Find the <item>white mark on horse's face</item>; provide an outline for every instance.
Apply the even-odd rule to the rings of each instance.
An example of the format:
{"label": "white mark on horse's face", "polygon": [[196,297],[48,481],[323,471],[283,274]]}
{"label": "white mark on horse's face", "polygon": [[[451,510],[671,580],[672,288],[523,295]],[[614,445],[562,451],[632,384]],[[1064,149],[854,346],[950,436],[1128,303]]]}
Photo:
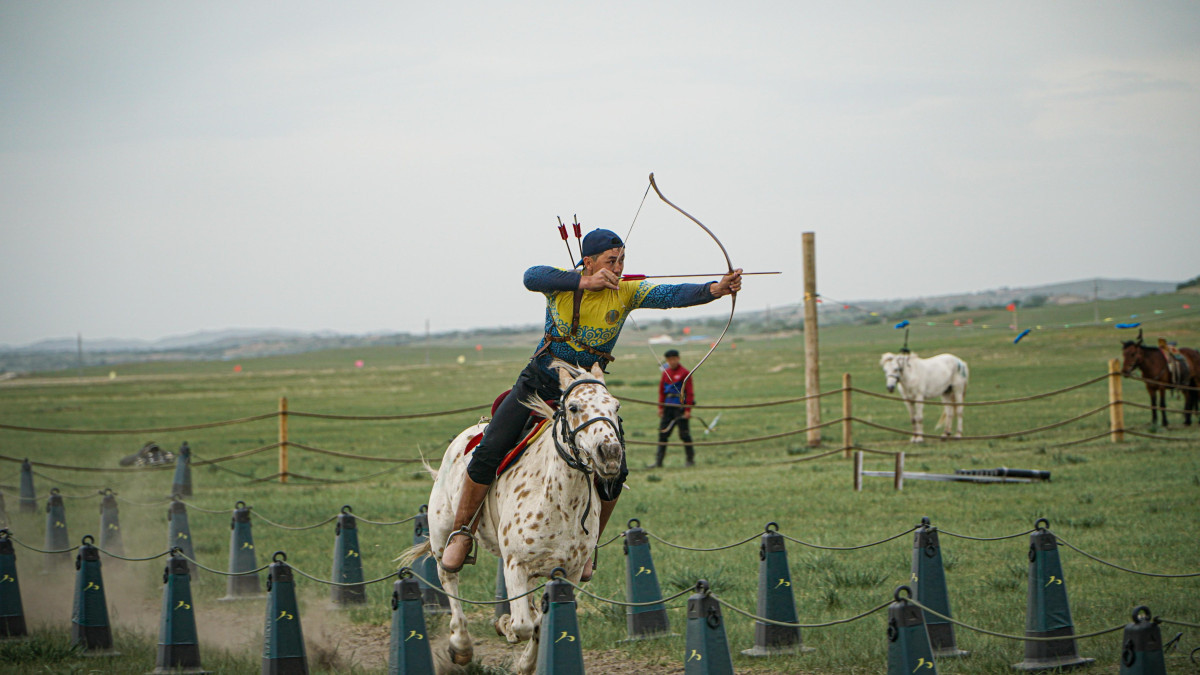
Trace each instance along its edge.
{"label": "white mark on horse's face", "polygon": [[889,352],[882,355],[880,363],[886,378],[886,387],[889,392],[894,391],[902,376],[902,370],[907,360],[906,354],[897,355]]}
{"label": "white mark on horse's face", "polygon": [[585,384],[578,387],[573,391],[570,399],[566,401],[568,420],[571,428],[578,428],[589,420],[603,417],[612,422],[601,421],[590,424],[576,435],[576,442],[581,454],[591,465],[601,478],[613,478],[618,475],[624,451],[617,429],[620,402],[601,385]]}

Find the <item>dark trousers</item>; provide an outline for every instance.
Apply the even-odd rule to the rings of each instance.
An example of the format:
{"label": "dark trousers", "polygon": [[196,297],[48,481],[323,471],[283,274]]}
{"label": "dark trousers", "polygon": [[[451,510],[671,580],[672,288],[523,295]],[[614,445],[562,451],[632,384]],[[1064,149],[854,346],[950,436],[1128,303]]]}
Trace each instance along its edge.
{"label": "dark trousers", "polygon": [[659,427],[658,443],[656,458],[656,465],[661,466],[665,457],[667,447],[666,444],[675,428],[679,430],[679,438],[685,443],[685,454],[688,463],[694,462],[694,448],[692,444],[693,439],[690,433],[690,420],[683,416],[683,409],[676,407],[668,406],[664,408]]}
{"label": "dark trousers", "polygon": [[[477,483],[490,485],[496,479],[496,471],[504,457],[519,442],[522,431],[532,411],[520,402],[539,395],[543,400],[555,400],[562,394],[558,381],[542,371],[535,361],[531,361],[521,372],[509,393],[497,408],[472,456],[467,468],[468,476]],[[626,461],[623,456],[620,475],[612,481],[597,480],[597,488],[601,499],[612,501],[619,496],[628,473]]]}

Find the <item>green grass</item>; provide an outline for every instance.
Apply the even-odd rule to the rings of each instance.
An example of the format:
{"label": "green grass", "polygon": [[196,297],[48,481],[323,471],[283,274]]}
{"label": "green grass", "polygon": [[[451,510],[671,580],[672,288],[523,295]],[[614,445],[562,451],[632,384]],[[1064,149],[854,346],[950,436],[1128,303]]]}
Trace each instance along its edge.
{"label": "green grass", "polygon": [[[708,548],[743,539],[773,520],[790,536],[825,545],[851,545],[878,540],[914,526],[923,515],[947,530],[984,537],[1026,531],[1042,516],[1062,538],[1103,558],[1142,570],[1178,573],[1200,571],[1200,549],[1194,544],[1200,513],[1200,432],[1173,413],[1168,435],[1180,442],[1134,439],[1119,445],[1104,440],[1063,448],[1051,446],[1107,430],[1107,412],[1058,429],[1007,440],[909,444],[905,438],[856,425],[856,444],[908,453],[908,470],[951,473],[957,468],[1021,467],[1052,470],[1054,481],[1044,484],[978,485],[909,481],[896,493],[887,479],[866,478],[862,493],[853,493],[850,463],[840,457],[786,464],[813,454],[800,434],[761,443],[697,448],[698,467],[684,470],[682,448],[671,447],[664,471],[645,471],[654,447],[629,444],[631,478],[607,534],[617,533],[630,517],[668,541]],[[511,383],[531,349],[496,343],[477,353],[471,345],[435,345],[426,366],[424,346],[346,350],[238,361],[244,370],[234,375],[231,362],[141,364],[63,373],[0,383],[0,423],[61,428],[147,428],[235,418],[273,411],[286,395],[290,410],[368,415],[432,411],[488,402]],[[911,344],[923,356],[951,350],[972,367],[968,401],[1016,397],[1062,388],[1102,374],[1128,334],[1106,326],[1036,331],[1016,346],[1007,330],[927,327],[915,321]],[[428,498],[429,479],[413,464],[385,476],[349,485],[255,484],[213,467],[195,468],[195,504],[225,509],[241,498],[272,520],[294,525],[321,521],[346,503],[367,519],[394,520],[410,515]],[[885,601],[909,576],[910,538],[856,551],[820,551],[788,543],[799,620],[810,624],[850,616]],[[950,601],[956,618],[994,630],[1020,634],[1024,626],[1027,541],[973,542],[942,536]],[[109,467],[151,439],[172,450],[185,439],[203,460],[275,442],[279,424],[273,420],[180,433],[86,436],[0,431],[0,454],[65,464]],[[700,403],[769,401],[804,394],[802,335],[743,335],[735,329],[694,379]],[[1076,630],[1084,632],[1124,623],[1134,605],[1148,604],[1156,615],[1196,622],[1200,579],[1156,579],[1126,574],[1062,550]],[[380,422],[290,418],[290,440],[326,449],[382,457],[439,458],[447,442],[478,415]],[[71,580],[42,577],[40,556],[17,548],[26,608],[42,627],[30,642],[0,646],[0,672],[87,672],[94,664],[67,651]],[[803,634],[814,653],[759,662],[736,654],[753,643],[753,624],[730,614],[726,626],[737,669],[822,673],[880,673],[886,658],[883,616]],[[205,666],[223,672],[257,672],[262,603],[219,605],[224,579],[200,573],[193,584]],[[152,668],[162,565],[160,561],[106,566],[104,572],[126,578],[112,602],[121,658],[102,667],[107,672],[144,672]],[[667,594],[704,578],[727,600],[753,611],[759,562],[756,543],[721,552],[687,552],[652,541],[653,558]],[[878,354],[899,349],[903,336],[889,326],[832,326],[821,331],[821,388],[836,389],[847,371],[857,387],[883,392]],[[966,434],[994,434],[1046,425],[1106,403],[1104,382],[1056,397],[1022,404],[966,409]],[[624,614],[587,598],[579,604],[585,649],[622,649],[647,663],[681,661],[686,621],[681,602],[668,611],[678,638],[625,645]],[[341,633],[388,624],[389,584],[369,586],[370,606],[335,615],[327,610],[328,589],[299,579],[306,634],[345,656]],[[36,485],[43,495],[53,483],[74,498],[108,485],[132,501],[156,501],[170,491],[171,471],[102,475],[46,469]],[[274,550],[286,550],[291,564],[323,578],[329,573],[333,526],[296,533],[254,524],[260,563]],[[628,329],[609,380],[619,398],[654,399],[657,366],[637,329]],[[726,412],[710,440],[737,439],[804,427],[804,405],[797,404]],[[1022,644],[958,630],[959,647],[975,652],[969,660],[938,663],[944,673],[1006,673],[1022,656]],[[165,549],[165,508],[120,505],[127,552],[142,556]],[[367,578],[386,575],[396,554],[411,543],[411,528],[361,526],[360,541]],[[228,557],[228,515],[189,512],[198,559],[222,569]],[[291,450],[291,471],[335,480],[357,477],[387,466]],[[592,591],[606,597],[625,598],[620,545],[603,549]],[[1170,295],[1103,303],[1103,319],[1177,308],[1196,296]],[[854,396],[854,415],[884,425],[906,428],[907,414],[899,403]],[[1090,322],[1091,305],[1021,311],[1022,327]],[[1148,324],[1147,338],[1163,335],[1186,345],[1200,344],[1200,322],[1186,314]],[[41,546],[45,514],[19,515],[14,490],[4,490],[14,534],[26,543]],[[626,402],[622,410],[630,442],[653,439],[654,408]],[[71,542],[95,528],[98,500],[67,499]],[[1098,659],[1097,672],[1115,672],[1120,639],[1110,636],[1080,642],[1080,653]],[[491,598],[495,561],[487,557],[463,579],[464,596]],[[272,451],[227,464],[231,469],[259,477],[279,471]],[[1006,313],[977,311],[935,318],[940,323],[971,316],[976,325],[1008,323]],[[475,638],[494,642],[487,608],[472,615]],[[1125,409],[1129,428],[1150,432],[1149,411]],[[821,399],[823,420],[841,416],[840,395]],[[226,636],[215,628],[239,612],[248,627]],[[16,485],[18,465],[0,462],[0,484]],[[1126,400],[1145,401],[1141,383],[1124,381]],[[349,660],[311,656],[317,673]],[[824,429],[825,447],[840,446],[840,425]],[[705,350],[691,344],[682,349],[685,364],[694,364]],[[866,469],[891,469],[891,458],[867,456]],[[930,434],[940,411],[931,405],[925,419]],[[432,632],[445,631],[445,618],[430,617]],[[384,672],[380,661],[355,672]]]}

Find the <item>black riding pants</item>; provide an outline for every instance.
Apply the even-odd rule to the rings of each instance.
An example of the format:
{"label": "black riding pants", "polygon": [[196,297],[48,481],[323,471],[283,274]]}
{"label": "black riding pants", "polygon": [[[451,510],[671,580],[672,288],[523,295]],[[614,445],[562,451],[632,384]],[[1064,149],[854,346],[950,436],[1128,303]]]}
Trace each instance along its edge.
{"label": "black riding pants", "polygon": [[[467,470],[469,477],[477,483],[490,485],[496,478],[496,471],[504,457],[517,443],[531,411],[520,402],[538,395],[544,400],[555,400],[562,394],[558,382],[542,371],[535,361],[531,361],[521,372],[510,392],[498,406],[479,444],[475,449]],[[628,474],[626,460],[622,458],[621,471],[618,477],[610,481],[596,480],[597,488],[601,499],[611,501],[619,496]]]}
{"label": "black riding pants", "polygon": [[679,437],[685,444],[685,453],[687,461],[694,461],[694,448],[692,444],[693,439],[690,433],[690,419],[684,417],[682,408],[671,406],[665,406],[660,421],[656,462],[660,466],[665,457],[668,442],[675,427],[679,430]]}

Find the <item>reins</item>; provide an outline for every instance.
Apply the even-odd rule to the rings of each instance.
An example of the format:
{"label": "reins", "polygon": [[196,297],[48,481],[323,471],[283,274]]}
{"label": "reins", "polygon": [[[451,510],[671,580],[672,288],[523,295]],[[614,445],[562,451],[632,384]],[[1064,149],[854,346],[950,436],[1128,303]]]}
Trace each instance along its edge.
{"label": "reins", "polygon": [[590,534],[585,525],[586,519],[590,513],[594,483],[592,479],[593,469],[587,466],[577,445],[577,435],[591,425],[598,423],[608,423],[615,431],[624,451],[623,428],[619,416],[616,422],[605,416],[593,417],[572,429],[567,419],[567,400],[577,387],[586,384],[595,384],[607,389],[605,383],[596,379],[580,379],[569,384],[560,396],[558,408],[554,411],[552,435],[555,449],[560,458],[572,469],[579,471],[588,479],[588,500],[580,524],[585,534]]}

